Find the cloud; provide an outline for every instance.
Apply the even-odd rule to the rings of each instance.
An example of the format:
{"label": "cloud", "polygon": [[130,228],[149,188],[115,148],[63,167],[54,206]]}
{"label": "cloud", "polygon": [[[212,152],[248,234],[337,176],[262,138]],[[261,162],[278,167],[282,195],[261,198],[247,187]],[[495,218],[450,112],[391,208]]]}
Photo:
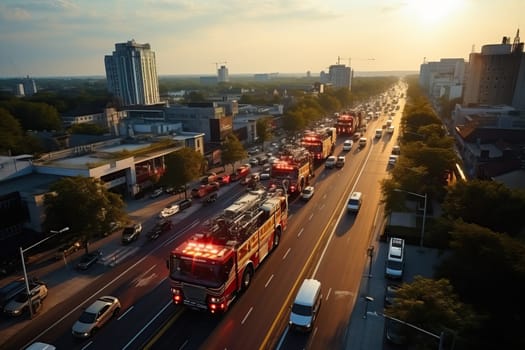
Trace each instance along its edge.
{"label": "cloud", "polygon": [[23,8],[19,7],[13,7],[4,5],[0,5],[0,16],[3,20],[10,21],[25,21],[31,19],[31,15],[28,11]]}

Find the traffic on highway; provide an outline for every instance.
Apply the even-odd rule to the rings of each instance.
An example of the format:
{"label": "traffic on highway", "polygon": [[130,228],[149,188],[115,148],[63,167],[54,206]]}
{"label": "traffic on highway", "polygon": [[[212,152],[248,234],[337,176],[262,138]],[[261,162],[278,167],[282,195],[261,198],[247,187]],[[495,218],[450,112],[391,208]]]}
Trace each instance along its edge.
{"label": "traffic on highway", "polygon": [[[13,334],[3,346],[7,348],[24,348],[37,341],[52,344],[58,349],[311,349],[344,348],[348,325],[368,262],[367,250],[376,243],[384,221],[381,205],[380,180],[388,178],[392,151],[398,152],[397,138],[405,99],[400,98],[395,110],[368,117],[358,139],[340,133],[330,155],[341,158],[333,167],[325,167],[326,155],[316,162],[312,174],[300,163],[296,170],[298,174],[305,170],[305,180],[283,182],[283,192],[296,191],[285,200],[275,195],[264,197],[266,211],[257,214],[280,222],[281,234],[259,232],[260,236],[255,251],[251,237],[244,243],[239,230],[236,243],[232,243],[231,237],[223,242],[222,250],[205,250],[194,235],[213,219],[246,197],[248,185],[228,181],[221,184],[209,203],[196,197],[187,206],[181,207],[182,194],[146,197],[129,206],[131,219],[140,224],[144,233],[122,243],[122,236],[108,237],[97,248],[97,260],[79,272],[71,260],[56,261],[47,281],[49,291],[42,311],[31,320],[5,322],[2,331],[12,330]],[[305,278],[320,281],[319,305],[307,331],[290,326],[290,315],[294,301]],[[237,250],[227,271],[211,271],[204,262],[216,261],[228,255],[227,250],[235,246]],[[254,253],[260,261],[252,269],[249,282],[245,278],[243,250]],[[82,331],[80,320],[88,310],[98,310],[102,308],[100,326],[96,315],[92,315],[89,331]],[[227,222],[228,235],[238,225],[251,225],[254,220],[248,220],[244,214],[242,219],[232,215]],[[348,210],[348,203],[352,193],[360,193],[358,210]],[[218,289],[231,283],[237,288],[230,294]],[[378,137],[375,129],[383,129],[388,119],[392,127]],[[215,281],[229,281],[224,284],[209,285],[206,281],[211,274]],[[253,172],[263,171],[263,164],[251,164]],[[258,178],[257,184],[267,185],[271,181]],[[395,91],[399,95],[406,92],[398,86]],[[196,244],[188,245],[191,236]]]}

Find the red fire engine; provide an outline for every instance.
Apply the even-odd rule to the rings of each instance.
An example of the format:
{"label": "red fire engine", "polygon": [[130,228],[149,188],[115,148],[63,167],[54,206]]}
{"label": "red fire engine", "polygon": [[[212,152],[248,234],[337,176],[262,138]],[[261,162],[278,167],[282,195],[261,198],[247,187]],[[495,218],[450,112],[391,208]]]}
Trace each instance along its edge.
{"label": "red fire engine", "polygon": [[270,176],[272,180],[272,185],[280,186],[283,181],[287,180],[288,193],[291,195],[300,193],[308,184],[310,178],[314,173],[312,156],[307,149],[300,147],[295,147],[286,149],[280,159],[272,164],[270,171]]}
{"label": "red fire engine", "polygon": [[338,134],[344,134],[351,135],[355,132],[354,125],[354,117],[350,115],[346,114],[339,116],[336,122],[335,126]]}
{"label": "red fire engine", "polygon": [[336,140],[336,129],[331,127],[326,127],[328,128],[318,129],[314,131],[307,131],[305,132],[301,141],[301,145],[305,148],[312,154],[314,161],[320,161],[325,160],[328,156],[332,154],[335,148]]}
{"label": "red fire engine", "polygon": [[196,233],[173,250],[170,254],[169,265],[172,299],[175,304],[182,304],[194,309],[207,310],[213,313],[226,311],[239,292],[248,288],[254,273],[260,264],[279,243],[287,224],[288,204],[286,195],[281,192],[269,197],[266,191],[252,191],[240,198],[217,217],[211,220]]}

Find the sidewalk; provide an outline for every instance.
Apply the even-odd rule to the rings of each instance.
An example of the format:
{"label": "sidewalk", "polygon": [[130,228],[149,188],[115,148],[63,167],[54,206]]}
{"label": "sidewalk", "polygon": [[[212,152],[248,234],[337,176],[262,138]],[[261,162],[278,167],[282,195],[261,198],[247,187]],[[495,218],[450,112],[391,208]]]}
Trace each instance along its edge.
{"label": "sidewalk", "polygon": [[[384,298],[387,281],[384,276],[384,271],[388,247],[387,242],[379,242],[376,247],[376,251],[373,260],[371,278],[368,277],[369,269],[369,265],[366,266],[363,275],[363,280],[361,284],[358,297],[354,306],[346,336],[344,350],[378,350],[389,348],[384,336],[385,319],[382,315],[384,308]],[[403,282],[411,282],[416,275],[420,275],[429,278],[433,277],[433,268],[441,258],[438,249],[424,248],[422,249],[418,246],[410,245],[406,245],[406,262]],[[365,297],[370,297],[374,300],[366,301]]]}
{"label": "sidewalk", "polygon": [[[103,273],[95,275],[76,271],[75,266],[79,258],[85,253],[83,248],[62,260],[54,260],[56,249],[38,254],[34,259],[36,262],[26,267],[28,276],[34,276],[47,283],[49,293],[43,304],[43,308],[37,316],[44,313],[83,289],[95,279],[99,278]],[[89,250],[100,250],[103,254],[97,263],[111,268],[123,262],[142,248],[142,243],[126,245],[121,245],[121,230],[117,230],[108,236],[90,243]],[[17,318],[7,318],[0,324],[0,349],[14,335],[23,328],[29,327],[31,321],[28,316],[21,316]],[[132,200],[126,201],[126,210],[129,216],[142,222],[153,218],[150,213],[146,214],[146,207],[153,203],[149,199]],[[176,214],[170,218],[175,224],[201,208],[201,203],[196,200],[193,205],[182,212]],[[22,270],[2,279],[0,285],[2,286],[21,277]],[[195,186],[200,184],[198,180],[188,184],[188,198],[190,198],[189,191]],[[232,185],[227,185],[219,189],[219,193],[228,192]],[[184,198],[184,194],[180,194],[168,197],[173,200]],[[223,172],[224,167],[209,169],[218,173]],[[145,226],[141,235],[144,236],[148,229]],[[227,172],[232,166],[226,166]],[[165,201],[169,198],[164,196]],[[141,236],[140,240],[146,239]]]}

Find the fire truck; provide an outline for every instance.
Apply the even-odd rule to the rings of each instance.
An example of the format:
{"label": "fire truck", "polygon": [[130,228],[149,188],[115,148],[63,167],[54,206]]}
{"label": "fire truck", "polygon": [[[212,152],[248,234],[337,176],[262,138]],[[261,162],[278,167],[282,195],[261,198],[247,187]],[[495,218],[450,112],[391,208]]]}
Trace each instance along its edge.
{"label": "fire truck", "polygon": [[337,134],[342,135],[342,134],[347,135],[352,135],[356,132],[359,125],[359,116],[354,112],[348,112],[343,114],[338,117],[336,122],[335,127],[337,131]]}
{"label": "fire truck", "polygon": [[313,131],[305,131],[305,132],[301,141],[301,145],[309,151],[313,157],[314,161],[324,161],[329,155],[333,154],[335,148],[336,140],[336,128],[330,127],[325,128],[317,129]]}
{"label": "fire truck", "polygon": [[308,184],[310,177],[314,175],[313,164],[313,158],[309,151],[303,147],[292,147],[290,148],[286,148],[278,160],[272,164],[270,171],[271,185],[279,186],[283,181],[287,181],[288,194],[293,195],[300,193]]}
{"label": "fire truck", "polygon": [[286,194],[278,192],[271,196],[264,190],[248,192],[227,208],[219,215],[200,227],[191,237],[171,251],[168,263],[172,300],[176,304],[184,305],[193,309],[204,310],[214,313],[225,312],[236,297],[249,286],[256,270],[261,263],[278,245],[287,223],[288,205]]}

